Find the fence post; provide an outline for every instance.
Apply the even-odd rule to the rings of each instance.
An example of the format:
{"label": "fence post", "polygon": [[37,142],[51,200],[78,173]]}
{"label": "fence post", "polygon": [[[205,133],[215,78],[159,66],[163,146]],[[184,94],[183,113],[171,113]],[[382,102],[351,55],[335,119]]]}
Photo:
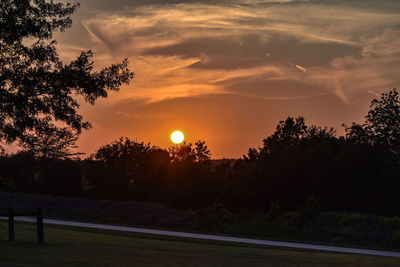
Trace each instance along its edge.
{"label": "fence post", "polygon": [[37,235],[39,245],[44,243],[44,238],[43,223],[43,219],[42,208],[37,208]]}
{"label": "fence post", "polygon": [[8,217],[9,229],[9,240],[10,242],[14,241],[14,215],[12,207],[10,206],[8,211],[8,215],[9,219]]}

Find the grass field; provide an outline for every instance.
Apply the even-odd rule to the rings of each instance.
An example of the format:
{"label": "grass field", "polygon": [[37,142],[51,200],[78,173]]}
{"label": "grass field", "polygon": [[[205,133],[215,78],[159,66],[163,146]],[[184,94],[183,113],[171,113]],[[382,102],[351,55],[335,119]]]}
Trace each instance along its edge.
{"label": "grass field", "polygon": [[268,266],[400,266],[400,259],[380,257],[321,252],[302,250],[293,250],[256,246],[203,241],[153,236],[146,236],[137,234],[50,226],[45,225],[45,238],[46,244],[41,246],[36,243],[35,224],[29,224],[17,223],[15,228],[16,234],[16,241],[11,243],[7,241],[7,222],[0,222],[0,266],[135,266]]}

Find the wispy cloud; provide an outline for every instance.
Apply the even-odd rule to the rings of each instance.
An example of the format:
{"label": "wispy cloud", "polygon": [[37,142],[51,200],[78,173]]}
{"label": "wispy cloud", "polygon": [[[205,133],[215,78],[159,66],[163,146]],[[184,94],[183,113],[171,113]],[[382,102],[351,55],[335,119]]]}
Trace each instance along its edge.
{"label": "wispy cloud", "polygon": [[[396,70],[400,65],[400,26],[399,5],[390,1],[378,5],[372,1],[362,2],[330,1],[237,0],[216,2],[173,1],[178,4],[152,1],[150,5],[146,4],[134,5],[129,1],[119,1],[123,9],[102,12],[81,21],[82,25],[90,35],[96,51],[101,58],[100,63],[110,62],[128,56],[136,73],[136,79],[131,90],[125,90],[115,99],[121,99],[126,97],[143,98],[150,102],[179,97],[187,97],[205,94],[230,94],[229,88],[224,87],[224,82],[230,79],[245,78],[250,82],[256,77],[269,72],[274,73],[266,78],[266,87],[269,80],[288,79],[321,87],[321,93],[330,90],[346,103],[359,92],[395,85],[399,80]],[[259,96],[264,97],[281,97],[269,95],[267,87]],[[289,62],[296,62],[291,69],[287,66]],[[281,87],[281,91],[292,89]],[[245,95],[248,88],[242,88]]]}
{"label": "wispy cloud", "polygon": [[307,69],[301,66],[296,64],[295,67],[300,70],[304,72],[307,72]]}
{"label": "wispy cloud", "polygon": [[90,151],[123,135],[150,141],[165,147],[169,145],[168,131],[180,126],[188,136],[206,140],[214,155],[239,157],[251,146],[257,146],[265,135],[272,132],[277,122],[288,115],[304,115],[310,123],[339,127],[343,123],[362,120],[370,100],[389,88],[400,86],[400,1],[388,0],[375,1],[371,0],[227,0],[214,1],[208,0],[80,0],[82,7],[73,18],[73,28],[57,36],[63,60],[74,58],[82,49],[94,49],[96,67],[101,67],[128,57],[136,76],[130,86],[122,88],[119,94],[113,94],[92,107],[82,103],[81,110],[86,118],[94,124],[95,130],[84,134],[80,142],[83,151]]}

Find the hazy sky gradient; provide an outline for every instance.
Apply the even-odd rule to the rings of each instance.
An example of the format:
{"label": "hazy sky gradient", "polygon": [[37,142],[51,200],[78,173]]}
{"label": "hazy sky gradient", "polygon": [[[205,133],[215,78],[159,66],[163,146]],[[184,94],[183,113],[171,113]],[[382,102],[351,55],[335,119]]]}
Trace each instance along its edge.
{"label": "hazy sky gradient", "polygon": [[372,98],[399,85],[400,49],[400,1],[335,0],[303,1],[255,1],[251,0],[223,1],[178,1],[152,0],[132,1],[80,0],[81,7],[73,17],[74,22],[72,28],[56,37],[59,42],[59,50],[65,60],[70,60],[84,49],[93,49],[97,67],[120,61],[127,57],[136,76],[131,85],[92,106],[82,105],[81,110],[87,120],[93,122],[94,128],[83,134],[79,142],[80,150],[89,154],[99,147],[121,136],[125,136],[164,147],[170,146],[169,135],[175,129],[183,130],[189,141],[206,140],[214,157],[240,157],[250,147],[257,147],[265,137],[272,133],[278,121],[289,116],[303,115],[309,123],[336,127],[342,134],[341,124],[362,120]]}

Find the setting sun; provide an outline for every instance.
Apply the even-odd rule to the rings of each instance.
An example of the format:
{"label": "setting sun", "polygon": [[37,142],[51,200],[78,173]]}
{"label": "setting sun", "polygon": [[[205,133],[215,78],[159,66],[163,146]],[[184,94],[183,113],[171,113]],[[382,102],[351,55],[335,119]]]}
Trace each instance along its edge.
{"label": "setting sun", "polygon": [[180,131],[174,131],[171,135],[170,137],[172,142],[176,144],[179,144],[183,142],[184,138],[184,134]]}

